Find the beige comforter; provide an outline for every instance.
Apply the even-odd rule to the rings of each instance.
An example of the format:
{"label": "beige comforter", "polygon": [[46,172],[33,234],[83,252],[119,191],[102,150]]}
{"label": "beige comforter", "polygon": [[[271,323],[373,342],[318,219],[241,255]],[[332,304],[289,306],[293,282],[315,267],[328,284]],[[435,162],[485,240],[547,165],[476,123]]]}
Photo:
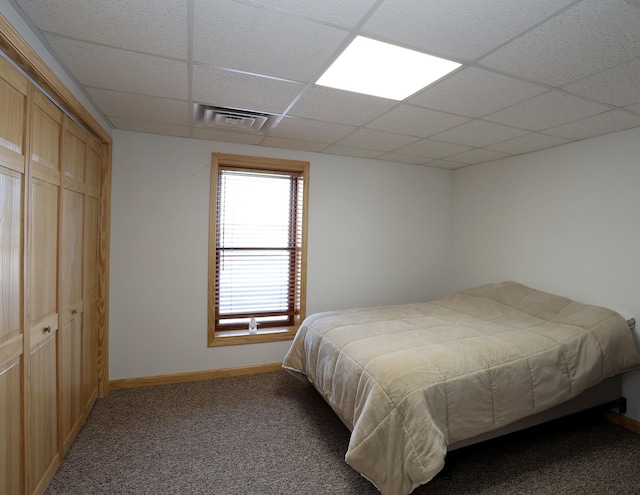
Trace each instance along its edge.
{"label": "beige comforter", "polygon": [[334,311],[309,316],[302,324],[283,363],[285,369],[304,374],[352,430],[345,461],[371,481],[385,495],[404,495],[430,480],[442,469],[448,445],[500,427],[568,400],[607,377],[640,366],[640,358],[625,319],[609,309],[581,304],[562,297],[534,290],[512,281],[468,289],[428,303]]}

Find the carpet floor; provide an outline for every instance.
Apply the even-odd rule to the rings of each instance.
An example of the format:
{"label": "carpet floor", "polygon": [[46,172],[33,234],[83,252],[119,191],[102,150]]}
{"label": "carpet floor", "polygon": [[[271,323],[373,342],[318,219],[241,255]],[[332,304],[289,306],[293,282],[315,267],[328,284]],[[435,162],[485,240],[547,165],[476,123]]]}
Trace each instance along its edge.
{"label": "carpet floor", "polygon": [[[139,495],[154,494],[217,495],[376,495],[378,490],[343,461],[350,433],[313,388],[284,372],[276,372],[179,384],[114,391],[98,401],[47,490],[46,495],[116,494]],[[507,495],[511,494],[596,495],[640,495],[640,436],[608,422],[595,414],[581,414],[457,451],[451,479],[437,478],[413,491],[415,495]]]}

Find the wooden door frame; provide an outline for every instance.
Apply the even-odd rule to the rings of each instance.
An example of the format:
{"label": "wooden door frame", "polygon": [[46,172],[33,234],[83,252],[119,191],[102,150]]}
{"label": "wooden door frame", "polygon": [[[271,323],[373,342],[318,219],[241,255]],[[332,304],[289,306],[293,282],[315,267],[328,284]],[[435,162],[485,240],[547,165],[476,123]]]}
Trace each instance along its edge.
{"label": "wooden door frame", "polygon": [[108,392],[109,382],[108,372],[109,286],[111,178],[112,140],[110,135],[87,110],[82,104],[47,65],[34,49],[29,45],[2,14],[0,14],[0,49],[35,82],[53,98],[66,113],[81,123],[97,137],[102,146],[102,160],[98,243],[99,247],[98,260],[98,302],[96,310],[98,339],[98,395],[103,398]]}

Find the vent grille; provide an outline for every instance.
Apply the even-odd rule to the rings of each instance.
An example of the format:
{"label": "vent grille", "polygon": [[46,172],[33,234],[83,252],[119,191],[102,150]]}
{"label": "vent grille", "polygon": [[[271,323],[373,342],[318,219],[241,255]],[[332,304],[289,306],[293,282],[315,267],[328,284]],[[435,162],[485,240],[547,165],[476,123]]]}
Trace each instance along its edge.
{"label": "vent grille", "polygon": [[223,130],[256,133],[266,130],[265,125],[275,116],[268,114],[248,111],[229,108],[210,106],[197,103],[194,106],[194,124],[199,127],[215,128]]}

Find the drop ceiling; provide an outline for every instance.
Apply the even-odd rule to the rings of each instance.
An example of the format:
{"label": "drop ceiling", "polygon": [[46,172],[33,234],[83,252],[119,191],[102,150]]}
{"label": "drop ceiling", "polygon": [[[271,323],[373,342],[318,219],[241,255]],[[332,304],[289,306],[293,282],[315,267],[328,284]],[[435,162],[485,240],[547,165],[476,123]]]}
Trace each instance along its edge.
{"label": "drop ceiling", "polygon": [[[640,126],[640,8],[638,0],[239,0],[10,0],[47,44],[115,129],[351,156],[453,169]],[[318,86],[315,82],[357,34],[460,62],[461,68],[401,102]],[[194,109],[204,106],[268,116],[259,132],[237,126],[203,125]],[[218,121],[234,122],[235,117]]]}

